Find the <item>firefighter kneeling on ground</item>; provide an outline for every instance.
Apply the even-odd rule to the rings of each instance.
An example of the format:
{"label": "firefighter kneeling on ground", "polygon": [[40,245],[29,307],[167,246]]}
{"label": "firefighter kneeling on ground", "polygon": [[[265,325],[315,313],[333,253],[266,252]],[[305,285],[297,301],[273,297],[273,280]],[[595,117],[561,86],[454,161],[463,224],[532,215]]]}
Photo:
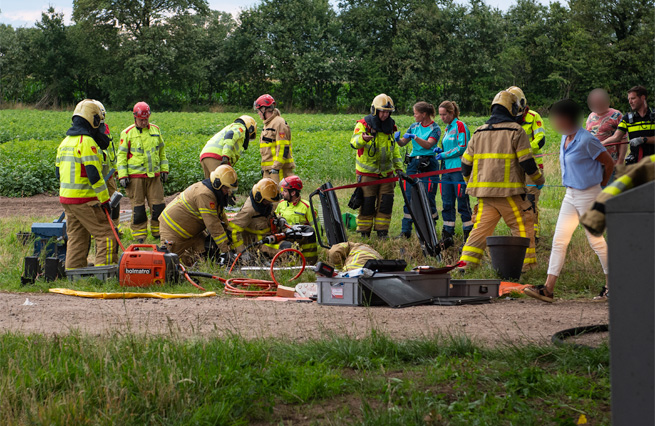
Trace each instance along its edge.
{"label": "firefighter kneeling on ground", "polygon": [[510,228],[513,236],[530,238],[530,243],[524,261],[524,269],[536,265],[536,257],[533,222],[532,206],[526,195],[527,191],[525,184],[526,173],[540,190],[544,186],[545,181],[531,153],[531,149],[527,135],[516,119],[523,113],[518,97],[508,91],[500,91],[493,100],[490,119],[475,132],[462,159],[462,173],[467,183],[467,194],[478,198],[476,209],[474,226],[463,248],[461,259],[469,266],[479,265],[486,248],[486,238],[492,235],[501,216]]}
{"label": "firefighter kneeling on ground", "polygon": [[117,243],[112,231],[106,212],[110,211],[108,190],[102,174],[103,160],[102,151],[109,146],[109,139],[105,132],[102,111],[94,101],[87,99],[78,103],[73,114],[72,125],[67,132],[67,136],[57,149],[56,162],[56,174],[60,182],[60,201],[66,213],[68,244],[65,266],[67,270],[86,267],[91,238],[93,236],[96,248],[95,266],[102,266],[117,263]]}
{"label": "firefighter kneeling on ground", "polygon": [[207,237],[206,230],[220,251],[223,264],[228,264],[233,257],[230,253],[229,239],[226,231],[228,224],[228,220],[224,210],[232,192],[237,189],[237,174],[231,166],[221,165],[214,170],[207,179],[192,185],[174,199],[164,210],[161,215],[161,237],[170,251],[179,255],[181,262],[189,266],[200,257],[207,255],[205,242]]}
{"label": "firefighter kneeling on ground", "polygon": [[[399,147],[394,138],[394,134],[397,130],[394,120],[390,117],[395,108],[392,98],[383,93],[374,98],[369,115],[357,122],[350,143],[351,147],[357,150],[356,157],[356,171],[358,182],[372,182],[393,176],[394,172],[401,172],[404,164],[400,154]],[[383,239],[388,238],[388,232],[390,224],[394,198],[394,182],[377,185],[365,186],[357,190],[356,194],[361,193],[361,200],[349,205],[357,209],[361,205],[357,219],[357,231],[365,237],[369,237],[373,228],[377,233],[378,237]]]}
{"label": "firefighter kneeling on ground", "polygon": [[[269,178],[262,178],[252,189],[248,198],[241,209],[229,223],[229,227],[232,236],[233,246],[237,252],[242,254],[239,260],[247,264],[252,262],[258,257],[245,249],[250,245],[261,241],[266,237],[284,231],[274,213],[274,203],[279,202],[281,197],[278,185],[275,181]],[[267,243],[256,246],[259,252],[267,257],[271,258],[282,249],[291,248],[293,244],[287,240],[276,243]]]}
{"label": "firefighter kneeling on ground", "polygon": [[205,179],[209,178],[211,173],[219,166],[225,164],[234,166],[245,150],[247,150],[250,142],[255,140],[257,128],[255,120],[251,117],[247,115],[242,115],[229,125],[213,136],[206,144],[202,150],[200,156],[200,160],[204,173]]}
{"label": "firefighter kneeling on ground", "polygon": [[130,199],[132,206],[132,235],[135,240],[140,243],[144,242],[148,233],[148,219],[145,205],[147,200],[151,211],[150,228],[152,236],[157,239],[160,237],[159,224],[159,217],[165,207],[163,183],[167,180],[169,173],[169,164],[165,154],[164,142],[159,127],[149,122],[151,113],[150,108],[145,102],[138,102],[133,109],[135,124],[127,128],[121,133],[117,161],[119,181],[122,187],[126,189],[126,194]]}
{"label": "firefighter kneeling on ground", "polygon": [[280,184],[282,200],[278,205],[275,212],[279,219],[283,219],[290,225],[299,226],[303,233],[311,233],[313,236],[304,238],[298,242],[300,248],[308,263],[313,264],[318,260],[318,248],[314,229],[310,224],[312,220],[312,213],[309,203],[301,199],[300,191],[303,187],[302,179],[295,175],[284,178]]}
{"label": "firefighter kneeling on ground", "polygon": [[368,260],[380,260],[384,258],[379,253],[369,246],[365,244],[349,242],[344,242],[332,246],[328,253],[328,262],[332,265],[344,272],[361,268],[366,264]]}

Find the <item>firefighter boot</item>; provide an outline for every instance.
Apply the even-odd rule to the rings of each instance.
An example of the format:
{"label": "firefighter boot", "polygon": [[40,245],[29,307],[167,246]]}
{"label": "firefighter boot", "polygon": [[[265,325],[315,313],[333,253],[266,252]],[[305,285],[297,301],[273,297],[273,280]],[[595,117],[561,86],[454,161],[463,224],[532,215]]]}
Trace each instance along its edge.
{"label": "firefighter boot", "polygon": [[388,239],[388,230],[379,230],[381,231],[377,231],[377,235],[379,239],[384,240]]}

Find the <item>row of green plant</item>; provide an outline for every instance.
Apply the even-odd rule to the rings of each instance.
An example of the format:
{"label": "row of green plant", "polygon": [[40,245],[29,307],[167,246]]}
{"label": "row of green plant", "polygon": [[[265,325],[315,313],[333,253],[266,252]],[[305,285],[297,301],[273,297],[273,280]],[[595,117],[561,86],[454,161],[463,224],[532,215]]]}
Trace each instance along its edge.
{"label": "row of green plant", "polygon": [[332,335],[298,344],[276,339],[246,340],[238,336],[209,339],[185,339],[175,332],[161,337],[132,334],[137,330],[119,330],[115,335],[93,338],[74,333],[67,336],[0,334],[0,408],[4,424],[92,424],[105,425],[180,424],[213,425],[278,424],[449,425],[575,425],[584,420],[595,425],[609,425],[609,351],[605,345],[596,350],[548,347],[502,345],[493,349],[481,347],[462,336],[441,336],[416,340],[394,341],[374,331],[366,338]]}

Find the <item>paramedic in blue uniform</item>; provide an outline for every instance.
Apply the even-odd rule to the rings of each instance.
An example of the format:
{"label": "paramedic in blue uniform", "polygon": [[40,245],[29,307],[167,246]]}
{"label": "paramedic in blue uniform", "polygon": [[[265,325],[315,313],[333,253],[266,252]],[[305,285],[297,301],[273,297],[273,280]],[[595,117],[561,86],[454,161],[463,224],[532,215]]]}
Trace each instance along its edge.
{"label": "paramedic in blue uniform", "polygon": [[[442,238],[452,237],[455,233],[456,213],[459,212],[462,223],[464,241],[466,241],[473,227],[469,197],[466,193],[466,186],[461,171],[442,174],[441,179],[441,184],[443,228]],[[466,125],[459,119],[459,107],[454,101],[444,101],[439,106],[439,116],[446,125],[441,147],[435,147],[436,159],[444,163],[443,169],[460,169],[462,156],[466,150],[470,136],[470,132]],[[454,206],[457,202],[457,210]]]}
{"label": "paramedic in blue uniform", "polygon": [[[406,145],[411,141],[412,149],[406,171],[407,175],[429,172],[438,170],[438,163],[433,149],[441,137],[441,128],[433,121],[436,114],[435,108],[432,104],[422,101],[413,105],[413,113],[415,121],[401,138],[400,132],[396,132],[396,139],[401,147]],[[436,223],[438,216],[436,205],[436,196],[438,185],[438,176],[433,176],[420,178],[426,190],[433,219]],[[412,221],[407,205],[405,205],[400,237],[410,238],[412,230]],[[410,199],[409,188],[403,188],[406,192],[408,199]]]}

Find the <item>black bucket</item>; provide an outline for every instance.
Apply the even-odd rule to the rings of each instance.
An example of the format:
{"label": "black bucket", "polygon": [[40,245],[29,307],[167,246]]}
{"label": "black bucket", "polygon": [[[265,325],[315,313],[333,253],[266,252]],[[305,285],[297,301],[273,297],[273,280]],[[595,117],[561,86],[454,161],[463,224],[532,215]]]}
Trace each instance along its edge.
{"label": "black bucket", "polygon": [[497,271],[501,279],[510,280],[516,280],[520,279],[527,249],[530,245],[530,238],[507,236],[491,236],[487,238],[487,244],[490,254],[493,268]]}

